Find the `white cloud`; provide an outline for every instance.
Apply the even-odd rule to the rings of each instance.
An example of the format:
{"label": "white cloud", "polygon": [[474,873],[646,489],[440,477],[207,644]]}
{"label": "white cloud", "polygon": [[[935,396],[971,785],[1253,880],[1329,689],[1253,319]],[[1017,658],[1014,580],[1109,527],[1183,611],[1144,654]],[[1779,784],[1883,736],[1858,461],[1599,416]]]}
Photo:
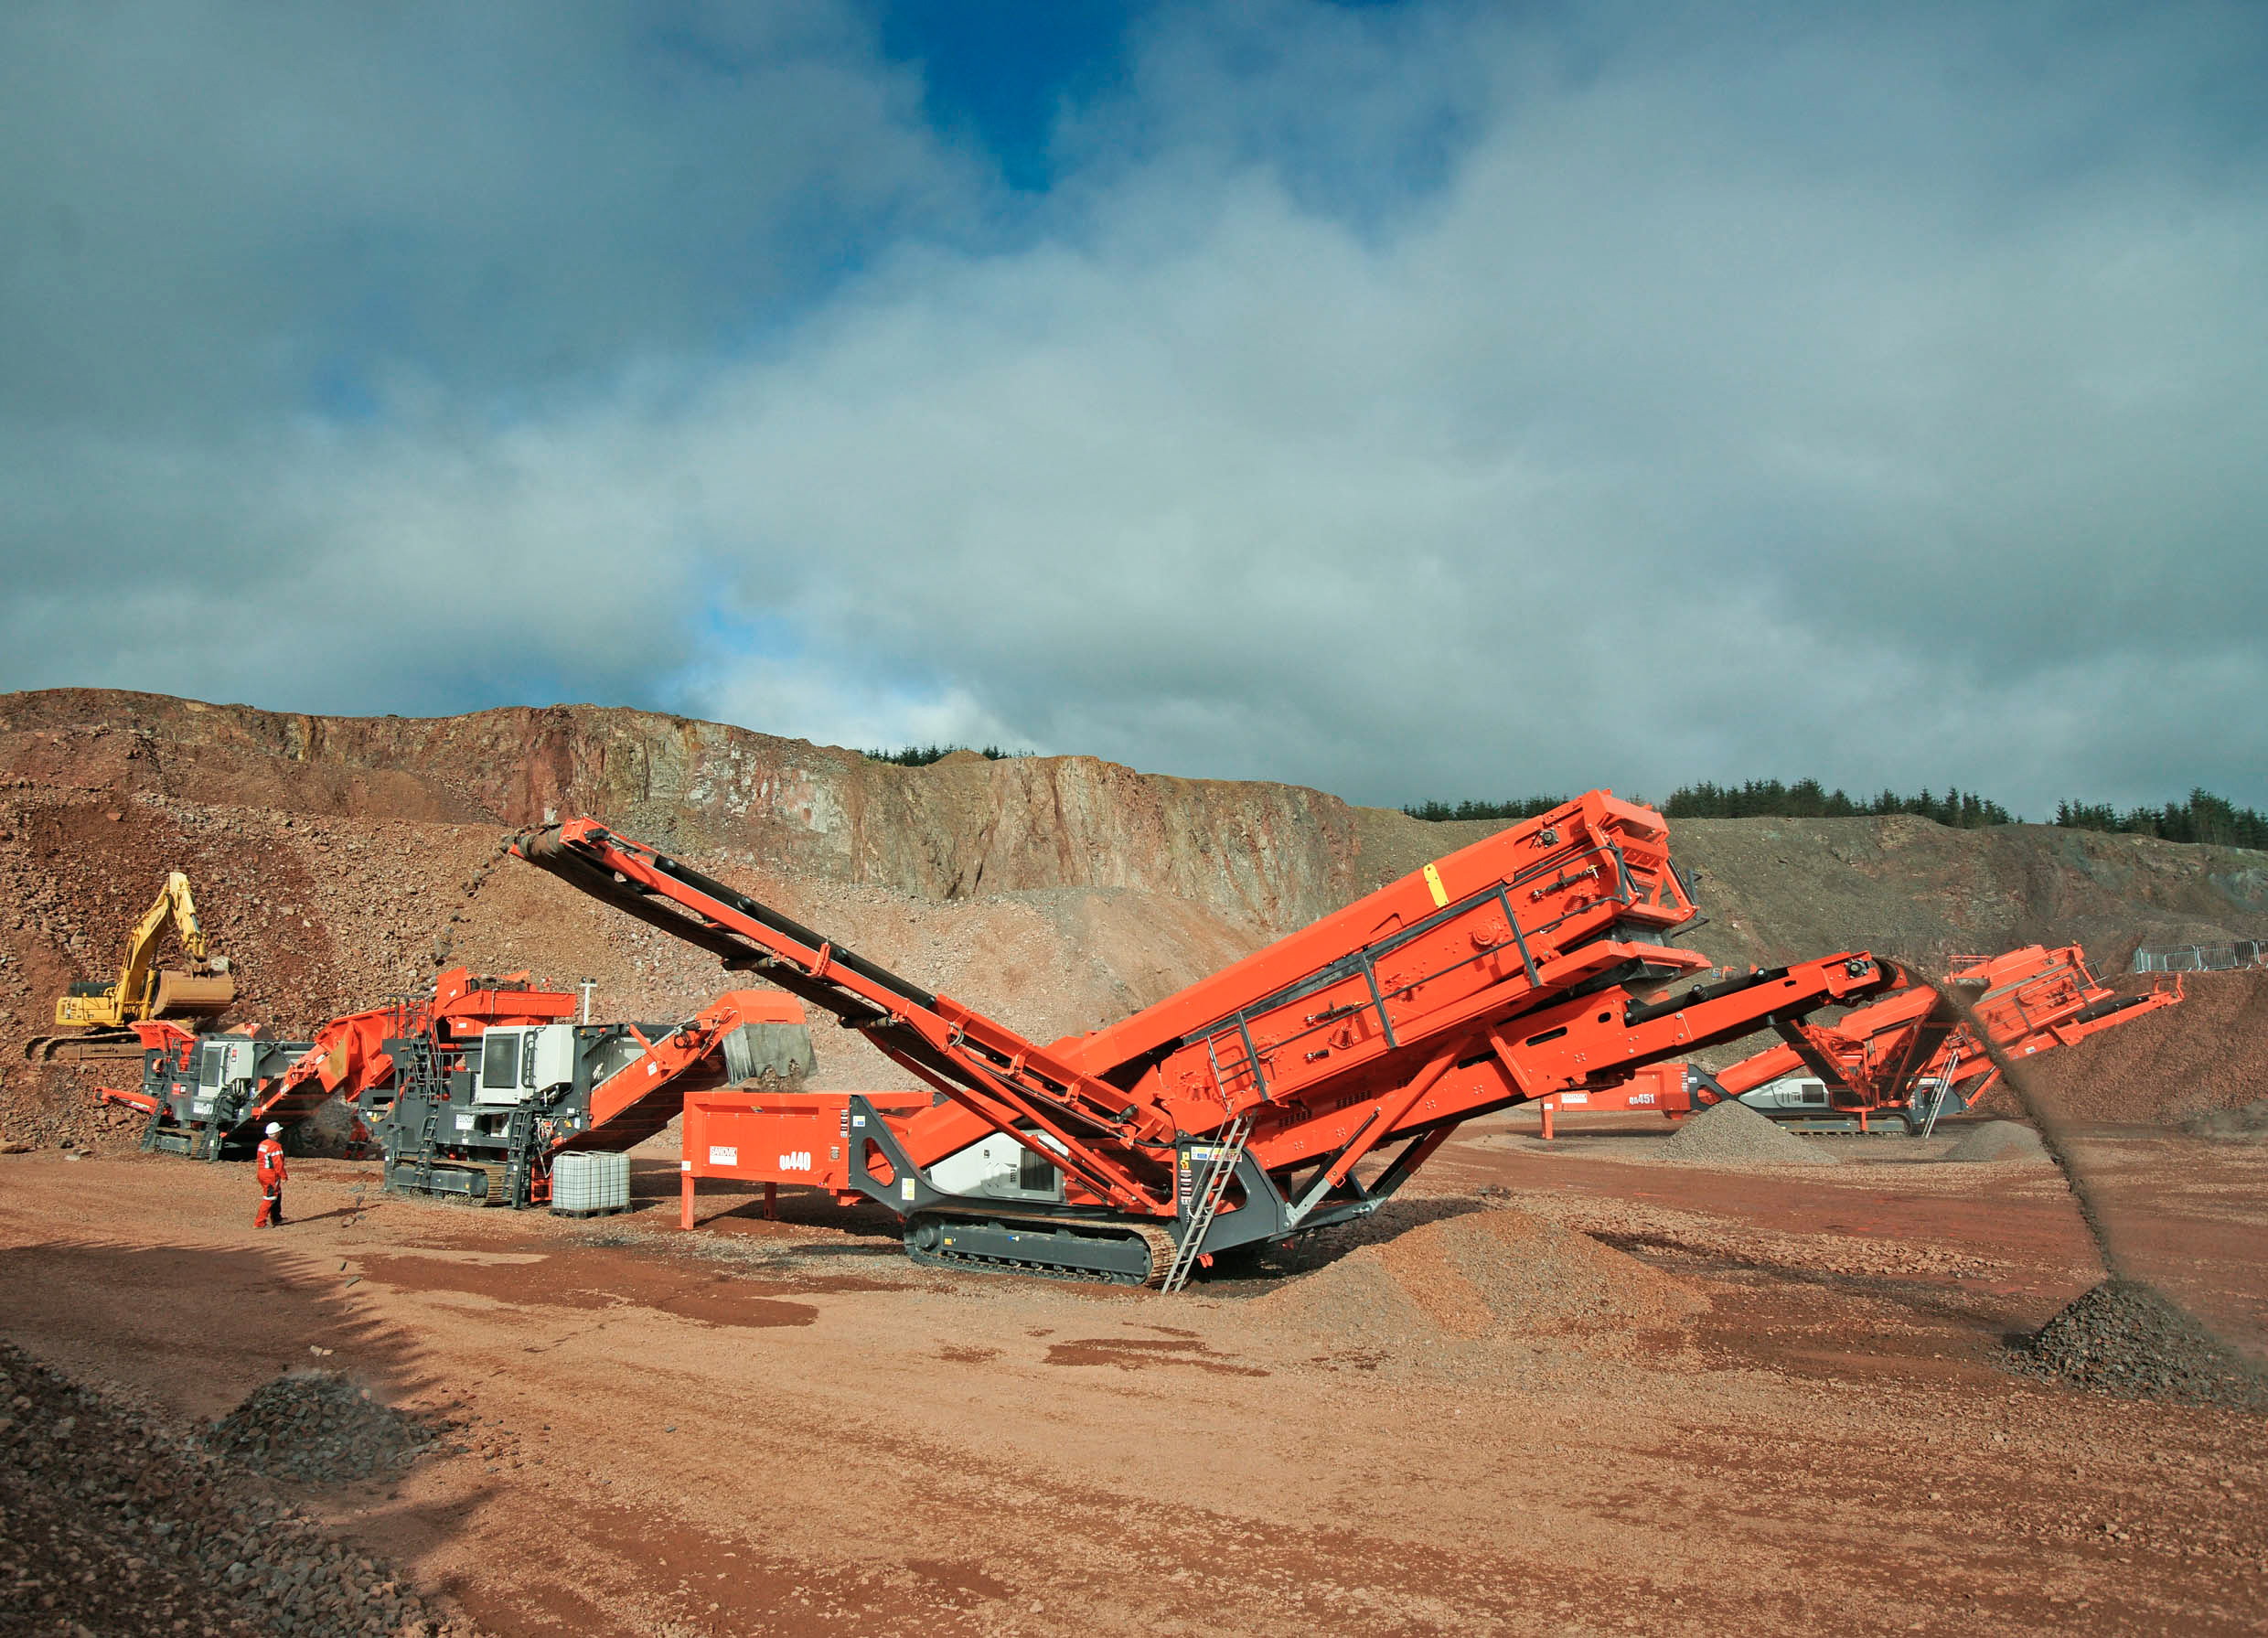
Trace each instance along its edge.
{"label": "white cloud", "polygon": [[[837,744],[963,740],[1094,751],[1168,771],[1295,778],[1376,801],[1807,773],[1858,788],[1961,782],[2036,813],[2061,794],[2138,800],[2202,782],[2263,802],[2263,614],[2268,223],[2260,131],[2206,95],[2262,54],[2241,13],[2113,16],[2041,59],[1957,12],[1906,23],[1549,35],[1479,10],[1376,19],[1287,7],[1173,15],[1152,26],[1119,98],[1065,127],[1066,182],[1011,239],[986,244],[976,168],[919,131],[905,88],[819,12],[826,72],[866,88],[857,116],[787,112],[863,157],[806,176],[863,177],[861,268],[820,300],[808,285],[761,339],[696,345],[701,304],[678,291],[640,327],[638,279],[692,251],[684,232],[620,253],[613,237],[647,219],[624,206],[573,241],[588,277],[533,282],[554,328],[593,314],[598,336],[562,387],[540,363],[471,342],[467,373],[412,359],[370,420],[322,423],[298,403],[209,437],[52,432],[0,475],[33,548],[69,538],[112,565],[155,523],[202,612],[243,611],[253,636],[224,654],[133,651],[120,628],[145,617],[49,571],[11,624],[14,681],[103,680],[333,709],[444,709],[555,695],[675,705]],[[446,211],[437,228],[452,268],[489,241]],[[698,144],[665,121],[637,176]]]}

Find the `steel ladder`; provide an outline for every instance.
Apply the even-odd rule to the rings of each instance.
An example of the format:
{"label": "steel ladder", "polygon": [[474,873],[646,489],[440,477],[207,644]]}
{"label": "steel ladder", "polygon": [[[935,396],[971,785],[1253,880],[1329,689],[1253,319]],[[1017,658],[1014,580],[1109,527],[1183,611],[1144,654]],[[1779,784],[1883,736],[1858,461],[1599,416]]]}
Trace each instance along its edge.
{"label": "steel ladder", "polygon": [[1253,1123],[1253,1112],[1247,1109],[1230,1125],[1224,1140],[1214,1148],[1209,1166],[1193,1193],[1187,1223],[1161,1286],[1161,1291],[1171,1294],[1185,1285],[1198,1261],[1210,1226],[1241,1161]]}

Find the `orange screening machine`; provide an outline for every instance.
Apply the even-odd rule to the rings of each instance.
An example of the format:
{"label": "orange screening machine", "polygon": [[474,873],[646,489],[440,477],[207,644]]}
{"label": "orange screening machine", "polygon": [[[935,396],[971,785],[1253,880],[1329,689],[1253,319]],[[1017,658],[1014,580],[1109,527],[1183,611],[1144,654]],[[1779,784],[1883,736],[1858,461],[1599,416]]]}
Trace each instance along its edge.
{"label": "orange screening machine", "polygon": [[1601,790],[1447,856],[1118,1023],[1045,1044],[886,970],[723,883],[586,818],[522,834],[514,851],[576,887],[776,985],[863,1034],[924,1088],[906,1097],[817,1093],[808,1110],[717,1095],[689,1097],[687,1174],[807,1183],[884,1204],[903,1218],[908,1254],[923,1263],[1026,1269],[1054,1275],[1176,1289],[1200,1259],[1369,1214],[1407,1180],[1465,1119],[1571,1088],[1616,1086],[1639,1066],[1902,986],[1902,972],[1864,952],[1845,953],[1691,989],[1669,1000],[1641,998],[1709,964],[1663,939],[1696,914],[1671,862],[1663,817]]}
{"label": "orange screening machine", "polygon": [[[1870,1118],[1888,1115],[1914,1131],[1926,1130],[1942,1115],[1970,1108],[1999,1081],[2002,1074],[1977,1037],[1980,1026],[2003,1057],[2023,1057],[2071,1044],[2182,1001],[2180,986],[2124,996],[2102,985],[2088,967],[2081,947],[2029,946],[1993,957],[1957,957],[1942,987],[1918,986],[1897,991],[1825,1024],[1790,1020],[1778,1024],[1783,1042],[1711,1075],[1690,1064],[1654,1065],[1618,1088],[1562,1094],[1543,1102],[1547,1138],[1554,1115],[1568,1111],[1654,1110],[1672,1119],[1714,1103],[1737,1098],[1768,1115],[1785,1119],[1843,1119],[1865,1129]],[[1962,1006],[1948,1005],[1942,991],[1951,991]]]}

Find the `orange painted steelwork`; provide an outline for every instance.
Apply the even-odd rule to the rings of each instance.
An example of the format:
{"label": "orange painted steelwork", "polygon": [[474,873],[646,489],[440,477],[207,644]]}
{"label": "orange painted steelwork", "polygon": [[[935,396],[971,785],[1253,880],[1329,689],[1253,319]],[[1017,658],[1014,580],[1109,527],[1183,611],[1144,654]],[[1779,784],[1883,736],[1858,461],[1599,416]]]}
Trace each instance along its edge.
{"label": "orange painted steelwork", "polygon": [[[1249,1123],[1246,1152],[1269,1172],[1316,1199],[1385,1143],[1405,1145],[1389,1170],[1407,1176],[1464,1119],[1558,1091],[1616,1085],[1638,1066],[1834,1004],[1853,1005],[1904,984],[1901,972],[1863,952],[1847,952],[1696,989],[1674,1000],[1646,1003],[1631,994],[1706,969],[1706,959],[1661,940],[1695,914],[1669,859],[1666,822],[1654,811],[1597,791],[1453,853],[1115,1025],[1042,1046],[957,1001],[925,990],[679,862],[583,818],[522,834],[513,851],[585,892],[772,981],[856,1030],[946,1101],[886,1123],[906,1159],[920,1170],[995,1130],[1007,1134],[1064,1172],[1066,1202],[1150,1219],[1175,1215],[1178,1144]],[[879,1150],[851,1155],[872,1170]]]}
{"label": "orange painted steelwork", "polygon": [[[1545,1119],[1578,1108],[1596,1112],[1648,1108],[1674,1117],[1809,1072],[1824,1083],[1827,1102],[1819,1112],[1859,1119],[1932,1102],[1950,1111],[1972,1105],[2001,1077],[1963,1010],[2004,1057],[2031,1056],[2178,1003],[2184,998],[2179,983],[2142,995],[2120,995],[2095,978],[2078,945],[2051,948],[2033,944],[1993,957],[1956,957],[1942,986],[1918,986],[1893,993],[1831,1022],[1790,1022],[1781,1027],[1784,1041],[1705,1078],[1680,1064],[1661,1065],[1651,1076],[1578,1100],[1575,1096],[1546,1102]],[[1949,1005],[1940,990],[1952,991],[1963,1007]]]}
{"label": "orange painted steelwork", "polygon": [[243,1118],[245,1122],[290,1124],[310,1116],[330,1096],[351,1101],[387,1086],[396,1071],[381,1043],[431,1034],[445,1044],[476,1039],[489,1025],[542,1023],[573,1017],[577,1002],[572,994],[533,989],[527,971],[478,979],[465,968],[456,968],[439,974],[432,996],[347,1014],[330,1021],[316,1033],[312,1046],[257,1099]]}
{"label": "orange painted steelwork", "polygon": [[[850,1140],[848,1120],[850,1094],[721,1089],[690,1094],[684,1099],[681,1132],[681,1227],[693,1227],[696,1180],[704,1177],[765,1183],[769,1206],[780,1183],[815,1187],[829,1192],[840,1204],[856,1204],[865,1197],[850,1187]],[[861,1093],[885,1118],[908,1119],[931,1107],[932,1095],[923,1092]]]}

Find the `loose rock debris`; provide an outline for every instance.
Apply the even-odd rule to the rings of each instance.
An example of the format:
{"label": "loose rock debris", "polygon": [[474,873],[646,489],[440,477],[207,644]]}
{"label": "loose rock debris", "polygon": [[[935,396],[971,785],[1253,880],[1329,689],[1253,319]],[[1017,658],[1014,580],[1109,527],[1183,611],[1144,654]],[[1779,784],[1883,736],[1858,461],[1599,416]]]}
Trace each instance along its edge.
{"label": "loose rock debris", "polygon": [[1672,1333],[1708,1304],[1693,1286],[1578,1231],[1515,1209],[1497,1208],[1442,1218],[1378,1244],[1360,1247],[1331,1265],[1252,1302],[1255,1317],[1346,1341],[1356,1347],[1399,1353],[1431,1341],[1602,1337],[1617,1347],[1635,1333]]}
{"label": "loose rock debris", "polygon": [[288,1635],[293,1638],[378,1633],[389,1638],[476,1638],[475,1628],[424,1599],[391,1567],[337,1540],[196,1440],[152,1418],[73,1385],[9,1344],[0,1344],[0,1633],[80,1634]]}
{"label": "loose rock debris", "polygon": [[1990,1162],[2017,1161],[2047,1162],[2049,1157],[2043,1142],[2030,1128],[2015,1121],[1996,1120],[1984,1122],[1963,1136],[1945,1155],[1946,1161],[1957,1162]]}
{"label": "loose rock debris", "polygon": [[216,1452],[274,1476],[317,1483],[336,1483],[389,1475],[406,1467],[443,1438],[442,1429],[377,1402],[337,1372],[294,1372],[262,1386],[215,1426],[207,1441]]}
{"label": "loose rock debris", "polygon": [[2212,1334],[2203,1324],[2145,1282],[2113,1278],[2091,1290],[2057,1314],[2017,1354],[2019,1369],[2122,1397],[2268,1411],[2268,1383],[2258,1369]]}
{"label": "loose rock debris", "polygon": [[1716,1104],[1689,1118],[1676,1133],[1661,1146],[1662,1157],[1687,1164],[1785,1165],[1831,1165],[1839,1163],[1839,1158],[1792,1133],[1768,1117],[1736,1100]]}

